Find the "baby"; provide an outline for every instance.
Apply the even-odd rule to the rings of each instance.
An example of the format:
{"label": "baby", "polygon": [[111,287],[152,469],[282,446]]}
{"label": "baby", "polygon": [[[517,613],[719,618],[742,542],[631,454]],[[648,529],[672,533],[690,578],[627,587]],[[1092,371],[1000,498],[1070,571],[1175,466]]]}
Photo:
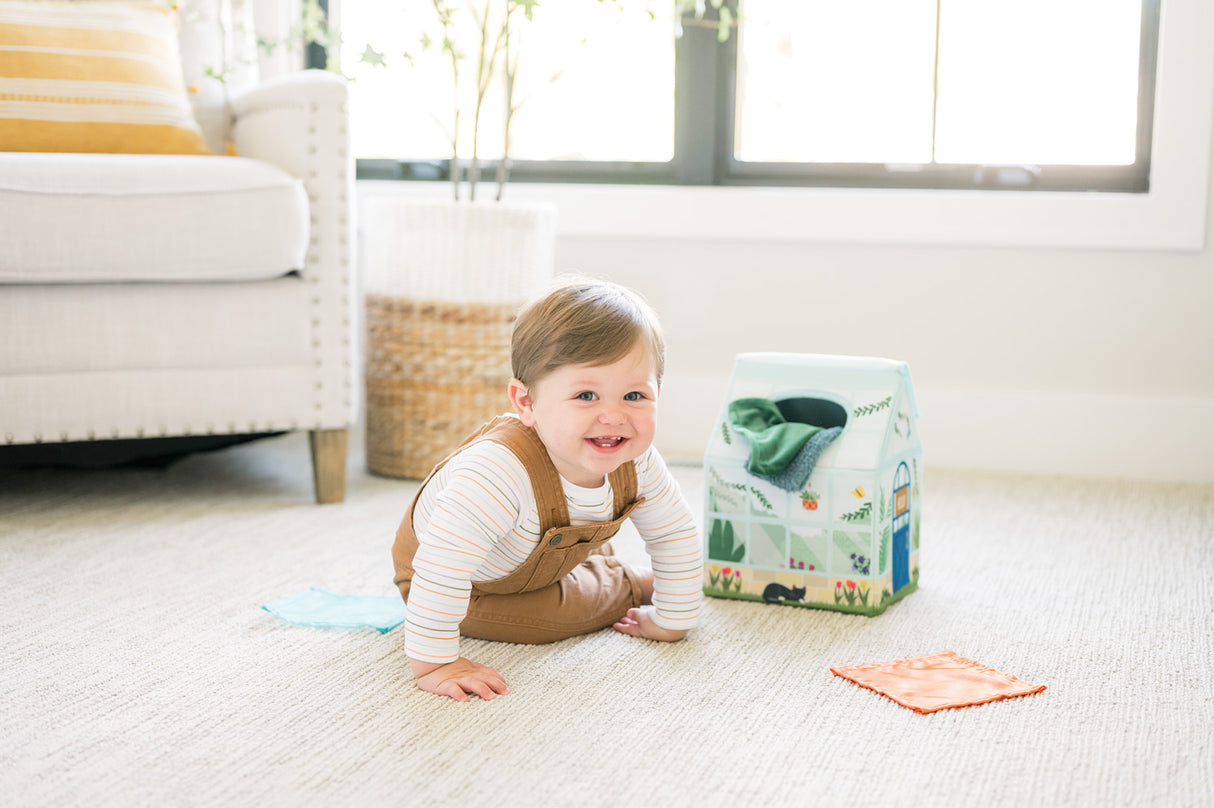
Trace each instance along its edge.
{"label": "baby", "polygon": [[[702,569],[701,542],[690,508],[652,443],[664,363],[664,343],[655,314],[635,293],[611,283],[579,279],[565,283],[520,311],[511,340],[512,379],[506,391],[516,413],[499,416],[467,439],[427,477],[399,527],[393,549],[396,582],[407,603],[405,648],[419,688],[465,702],[471,693],[487,700],[509,691],[499,672],[459,656],[459,635],[516,643],[546,643],[612,626],[625,634],[663,641],[680,640],[695,624],[700,609]],[[653,570],[636,569],[615,558],[608,543],[625,519],[631,519],[643,540]]]}

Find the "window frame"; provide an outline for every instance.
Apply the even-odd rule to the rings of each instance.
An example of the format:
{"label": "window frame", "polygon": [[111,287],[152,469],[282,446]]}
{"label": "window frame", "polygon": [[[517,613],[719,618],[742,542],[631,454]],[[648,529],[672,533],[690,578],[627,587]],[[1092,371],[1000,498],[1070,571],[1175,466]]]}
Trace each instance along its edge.
{"label": "window frame", "polygon": [[[918,164],[758,162],[740,162],[732,156],[738,39],[732,36],[722,47],[726,52],[723,62],[725,76],[718,89],[722,114],[716,122],[721,131],[718,152],[720,185],[922,189],[926,190],[1095,191],[1142,193],[1149,191],[1161,0],[1140,0],[1140,28],[1135,163],[1126,166],[1106,165],[1019,165],[942,163]],[[941,1],[936,2],[937,32],[940,24]]]}
{"label": "window frame", "polygon": [[[964,249],[976,272],[982,272],[993,250],[1017,250],[1033,261],[1037,250],[1096,250],[1117,267],[1121,251],[1198,253],[1206,249],[1214,119],[1214,37],[1214,5],[1204,0],[1169,0],[1161,15],[1152,144],[1151,189],[1143,194],[1042,192],[992,193],[986,191],[780,187],[624,185],[513,182],[506,188],[505,203],[541,203],[556,206],[558,238],[616,243],[625,238],[668,251],[687,244],[795,244],[799,248],[824,248],[828,256],[849,248],[889,251],[890,260],[899,260],[897,247]],[[377,197],[450,202],[450,185],[443,182],[361,182],[356,185],[359,206]]]}
{"label": "window frame", "polygon": [[[675,157],[669,162],[511,160],[510,183],[546,183],[945,190],[1050,191],[1145,193],[1150,190],[1151,165],[1161,0],[1141,0],[1138,107],[1135,162],[1127,166],[1038,166],[929,163],[908,165],[865,163],[750,162],[736,160],[733,151],[738,36],[719,43],[711,10],[706,20],[685,19],[683,35],[676,42]],[[358,180],[449,181],[449,160],[357,159]],[[327,59],[323,48],[314,44],[308,51],[309,66],[323,66]],[[482,161],[483,177],[493,177],[497,161]],[[735,9],[739,0],[726,0]]]}

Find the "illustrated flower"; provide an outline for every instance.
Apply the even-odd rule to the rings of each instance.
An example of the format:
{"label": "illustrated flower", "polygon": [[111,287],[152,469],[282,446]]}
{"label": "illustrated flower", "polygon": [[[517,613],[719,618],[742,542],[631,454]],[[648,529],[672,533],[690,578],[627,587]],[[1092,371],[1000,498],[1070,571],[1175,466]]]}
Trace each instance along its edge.
{"label": "illustrated flower", "polygon": [[808,568],[810,571],[814,571],[816,569],[815,565],[810,564]]}
{"label": "illustrated flower", "polygon": [[843,582],[841,581],[837,581],[836,583],[836,587],[837,589],[842,587],[843,586]]}
{"label": "illustrated flower", "polygon": [[711,565],[710,569],[713,574],[717,574],[721,571],[720,570],[719,566],[715,565]]}
{"label": "illustrated flower", "polygon": [[727,576],[731,575],[732,571],[730,567],[727,567],[723,568],[722,573],[726,576]]}
{"label": "illustrated flower", "polygon": [[857,584],[853,581],[849,581],[848,580],[847,585],[849,589],[855,589],[856,585]]}
{"label": "illustrated flower", "polygon": [[741,571],[737,569],[734,573],[735,577],[740,579],[741,577]]}

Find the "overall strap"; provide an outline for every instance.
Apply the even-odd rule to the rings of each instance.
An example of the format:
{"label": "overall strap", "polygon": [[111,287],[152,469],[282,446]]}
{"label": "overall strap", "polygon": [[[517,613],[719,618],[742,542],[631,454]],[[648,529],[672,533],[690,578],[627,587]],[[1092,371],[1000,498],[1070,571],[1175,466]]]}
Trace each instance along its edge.
{"label": "overall strap", "polygon": [[638,488],[635,462],[630,461],[624,463],[607,476],[612,488],[613,498],[614,518],[619,520],[629,506],[636,500]]}
{"label": "overall strap", "polygon": [[570,522],[561,479],[547,451],[534,428],[523,425],[519,419],[504,415],[495,421],[493,429],[486,432],[484,437],[502,443],[518,456],[529,476],[536,503],[541,535],[551,528],[568,526]]}
{"label": "overall strap", "polygon": [[[534,428],[525,426],[517,419],[506,416],[494,423],[495,428],[486,432],[485,437],[499,441],[515,452],[528,472],[536,500],[541,535],[556,527],[568,527],[570,521],[561,479],[547,451]],[[613,494],[613,517],[618,520],[637,497],[637,476],[634,462],[626,462],[608,475]]]}

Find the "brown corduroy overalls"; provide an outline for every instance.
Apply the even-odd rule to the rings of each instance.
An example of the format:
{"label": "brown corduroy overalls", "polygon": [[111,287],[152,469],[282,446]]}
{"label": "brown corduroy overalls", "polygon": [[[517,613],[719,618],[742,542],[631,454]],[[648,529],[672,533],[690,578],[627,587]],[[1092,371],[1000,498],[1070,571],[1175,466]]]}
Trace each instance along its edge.
{"label": "brown corduroy overalls", "polygon": [[608,476],[613,493],[614,520],[582,526],[571,526],[560,477],[536,431],[512,416],[499,416],[476,432],[431,471],[409,507],[397,533],[393,548],[396,584],[407,602],[414,573],[412,563],[419,544],[413,526],[414,510],[424,488],[441,468],[464,447],[481,440],[492,440],[504,445],[518,456],[529,475],[536,500],[542,538],[520,567],[500,579],[473,583],[468,612],[459,629],[462,635],[482,639],[519,643],[545,643],[598,630],[615,623],[642,600],[640,583],[633,571],[611,555],[606,543],[643,498],[636,499],[637,483],[634,463],[626,462]]}

